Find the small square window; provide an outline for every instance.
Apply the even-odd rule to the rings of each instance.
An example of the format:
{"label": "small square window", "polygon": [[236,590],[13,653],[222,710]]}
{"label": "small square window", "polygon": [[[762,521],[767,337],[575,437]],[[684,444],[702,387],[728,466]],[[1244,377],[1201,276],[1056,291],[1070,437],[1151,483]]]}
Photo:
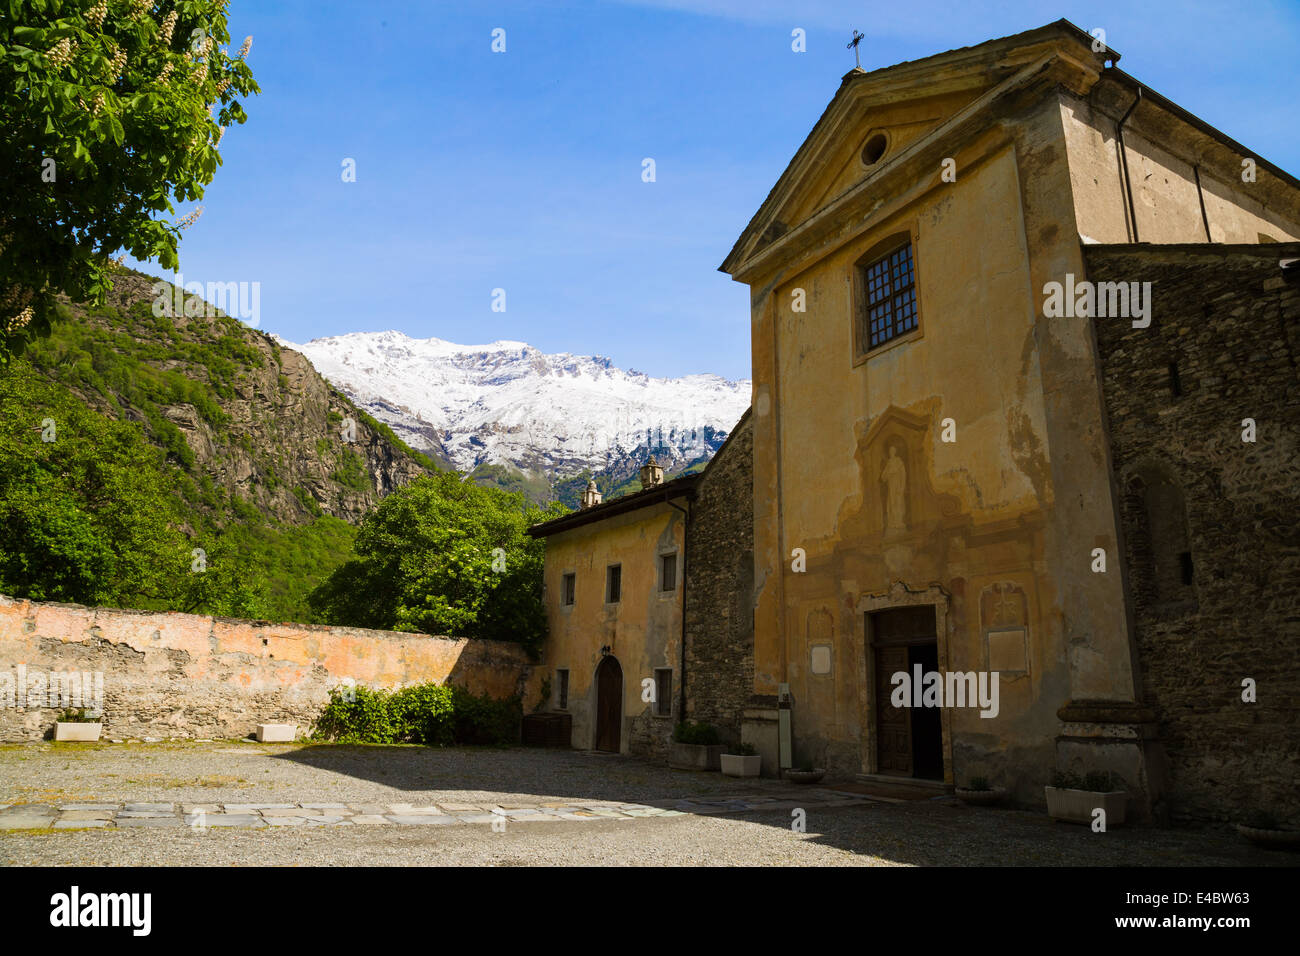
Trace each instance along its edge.
{"label": "small square window", "polygon": [[677,565],[677,554],[660,555],[661,567],[661,591],[668,592],[676,590]]}
{"label": "small square window", "polygon": [[667,717],[672,715],[672,668],[656,668],[654,674],[656,696],[653,713],[657,716]]}
{"label": "small square window", "polygon": [[575,604],[576,586],[576,573],[567,573],[563,575],[562,584],[562,603],[567,606],[571,606]]}
{"label": "small square window", "polygon": [[607,578],[606,603],[617,603],[621,601],[621,565],[613,565],[607,567]]}
{"label": "small square window", "polygon": [[568,710],[569,678],[569,670],[565,668],[556,670],[557,696],[557,709],[562,710]]}

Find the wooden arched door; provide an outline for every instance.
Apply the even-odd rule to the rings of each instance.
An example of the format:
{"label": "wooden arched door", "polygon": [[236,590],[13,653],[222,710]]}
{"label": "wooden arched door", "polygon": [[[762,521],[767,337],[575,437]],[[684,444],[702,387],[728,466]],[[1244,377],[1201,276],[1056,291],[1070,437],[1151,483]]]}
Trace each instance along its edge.
{"label": "wooden arched door", "polygon": [[597,668],[596,744],[596,750],[620,753],[623,679],[621,667],[614,656],[605,656]]}

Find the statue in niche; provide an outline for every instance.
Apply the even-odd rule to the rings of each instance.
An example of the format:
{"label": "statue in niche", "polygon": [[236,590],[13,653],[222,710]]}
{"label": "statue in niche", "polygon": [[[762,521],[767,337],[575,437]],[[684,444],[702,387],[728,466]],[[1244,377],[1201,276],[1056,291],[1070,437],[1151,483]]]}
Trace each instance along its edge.
{"label": "statue in niche", "polygon": [[905,502],[906,470],[903,460],[898,456],[897,447],[892,445],[888,448],[888,457],[881,471],[881,481],[885,489],[885,532],[902,530],[906,528],[905,512]]}

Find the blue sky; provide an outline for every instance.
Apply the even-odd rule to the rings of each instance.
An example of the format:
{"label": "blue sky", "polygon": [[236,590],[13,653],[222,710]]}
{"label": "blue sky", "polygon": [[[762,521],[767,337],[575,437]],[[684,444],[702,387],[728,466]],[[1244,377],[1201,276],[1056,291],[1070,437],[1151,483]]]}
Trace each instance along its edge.
{"label": "blue sky", "polygon": [[[662,376],[712,371],[734,379],[749,377],[748,290],[715,270],[854,63],[845,45],[854,27],[864,32],[863,67],[873,69],[1068,18],[1086,30],[1101,26],[1127,71],[1291,173],[1300,172],[1300,130],[1294,98],[1300,76],[1300,2],[1204,3],[855,3],[743,0],[550,3],[231,0],[232,49],[246,34],[255,37],[249,61],[263,92],[246,103],[249,122],[226,132],[223,162],[180,249],[184,281],[260,281],[261,328],[292,340],[388,328],[470,344],[521,339],[543,350],[608,355],[620,366]],[[790,51],[795,26],[807,31],[807,53]],[[491,31],[506,29],[506,53],[491,52]],[[656,159],[656,183],[640,179],[644,157]],[[356,160],[357,182],[343,183],[343,158]],[[494,288],[506,289],[506,312],[491,311]]]}

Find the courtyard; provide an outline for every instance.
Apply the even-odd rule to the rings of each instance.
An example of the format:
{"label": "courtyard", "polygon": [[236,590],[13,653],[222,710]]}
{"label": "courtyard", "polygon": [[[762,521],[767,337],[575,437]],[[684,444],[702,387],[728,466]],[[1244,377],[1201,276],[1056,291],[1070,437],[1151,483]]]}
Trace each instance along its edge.
{"label": "courtyard", "polygon": [[0,745],[0,865],[634,865],[947,866],[957,865],[1135,866],[1295,866],[1298,855],[1254,848],[1227,829],[1114,828],[1108,833],[1052,822],[1043,812],[967,807],[950,797],[912,801],[889,800],[827,785],[808,786],[674,770],[650,760],[575,751],[294,744],[270,745],[242,741]]}

